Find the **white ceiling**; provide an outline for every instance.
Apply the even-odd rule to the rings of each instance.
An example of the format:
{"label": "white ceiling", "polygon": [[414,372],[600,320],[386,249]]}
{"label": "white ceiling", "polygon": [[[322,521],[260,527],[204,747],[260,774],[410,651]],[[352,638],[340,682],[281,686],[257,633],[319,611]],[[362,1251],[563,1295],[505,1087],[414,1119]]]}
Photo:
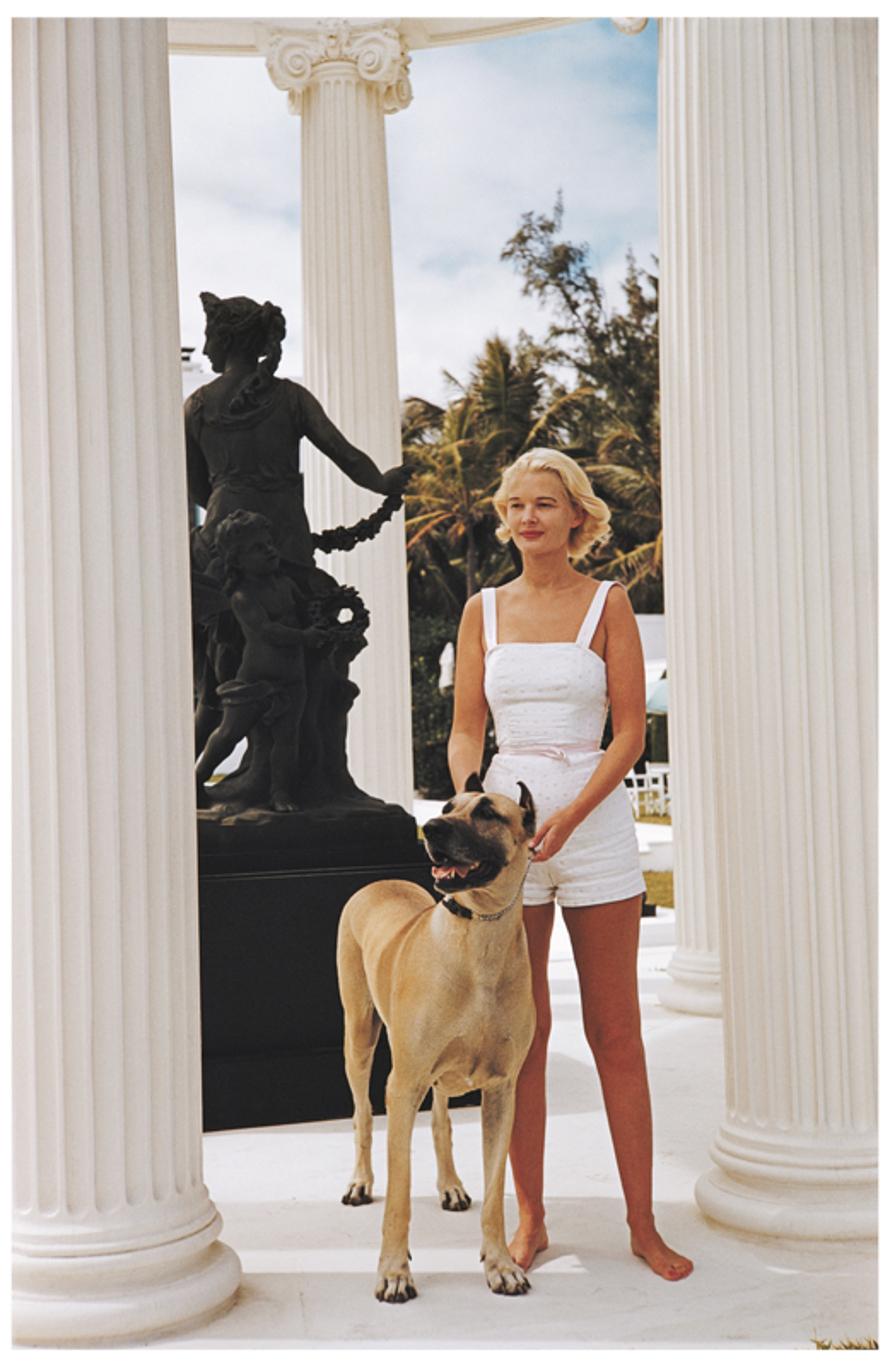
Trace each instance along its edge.
{"label": "white ceiling", "polygon": [[[329,24],[327,19],[289,19],[279,17],[271,19],[168,19],[169,50],[177,54],[234,55],[259,56],[255,35],[257,27],[287,28],[289,23],[299,27]],[[522,18],[504,19],[488,18],[433,18],[379,19],[381,24],[397,24],[410,50],[477,41],[581,22],[574,18]]]}

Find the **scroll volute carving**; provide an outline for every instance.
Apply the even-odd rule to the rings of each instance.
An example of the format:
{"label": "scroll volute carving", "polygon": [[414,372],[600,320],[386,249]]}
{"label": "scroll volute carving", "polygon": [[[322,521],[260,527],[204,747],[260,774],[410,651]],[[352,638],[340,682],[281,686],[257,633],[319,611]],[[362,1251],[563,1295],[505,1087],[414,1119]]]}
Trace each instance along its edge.
{"label": "scroll volute carving", "polygon": [[358,78],[380,88],[384,113],[396,112],[410,104],[412,94],[408,73],[410,61],[405,43],[396,26],[352,23],[343,19],[309,27],[260,27],[256,44],[265,52],[267,69],[274,84],[288,93],[288,105],[292,113],[300,113],[304,92],[321,67],[328,62],[345,62],[353,65]]}

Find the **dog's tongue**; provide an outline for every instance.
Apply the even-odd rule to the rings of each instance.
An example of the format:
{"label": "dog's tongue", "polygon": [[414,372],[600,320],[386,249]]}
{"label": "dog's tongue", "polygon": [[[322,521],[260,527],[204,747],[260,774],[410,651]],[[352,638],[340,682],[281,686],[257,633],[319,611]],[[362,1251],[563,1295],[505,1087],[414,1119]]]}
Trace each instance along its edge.
{"label": "dog's tongue", "polygon": [[465,877],[469,871],[470,866],[454,865],[450,866],[441,865],[432,867],[432,872],[435,879],[440,880],[444,878],[453,878],[454,876]]}

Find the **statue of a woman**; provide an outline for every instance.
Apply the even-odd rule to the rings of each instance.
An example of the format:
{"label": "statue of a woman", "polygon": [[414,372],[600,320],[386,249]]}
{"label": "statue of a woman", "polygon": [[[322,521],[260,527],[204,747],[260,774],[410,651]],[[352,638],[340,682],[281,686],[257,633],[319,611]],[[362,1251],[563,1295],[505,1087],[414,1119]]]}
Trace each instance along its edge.
{"label": "statue of a woman", "polygon": [[[223,579],[215,532],[226,517],[239,510],[263,515],[268,521],[283,573],[291,577],[306,600],[332,598],[341,593],[338,583],[315,565],[312,538],[305,511],[299,445],[304,436],[359,486],[384,495],[400,495],[409,474],[401,465],[382,473],[373,460],[343,436],[311,393],[299,383],[275,377],[286,327],[280,307],[239,296],[222,300],[209,292],[201,295],[207,321],[204,351],[218,377],[191,394],[185,405],[188,487],[191,502],[206,510],[204,521],[191,535],[200,662],[195,746],[199,754],[222,718],[217,686],[235,678],[243,649],[241,634],[230,613],[203,612],[198,604],[214,603],[213,586]],[[343,693],[343,680],[328,678],[338,655],[319,660],[309,679],[311,697],[306,718],[322,715],[324,698]],[[229,792],[255,802],[262,787],[248,762],[236,776],[223,781]],[[326,769],[322,753],[315,768],[317,782]],[[332,766],[346,773],[344,764]]]}
{"label": "statue of a woman", "polygon": [[262,513],[272,523],[272,538],[284,562],[304,569],[313,565],[312,543],[304,506],[299,444],[304,436],[360,487],[385,495],[402,491],[407,475],[402,465],[382,473],[370,457],[351,444],[328,418],[319,402],[299,383],[275,377],[286,327],[280,307],[240,297],[221,300],[211,293],[201,293],[207,321],[204,351],[219,378],[195,391],[186,401],[185,412],[189,490],[192,501],[207,510],[199,540],[210,550],[217,522],[237,509]]}

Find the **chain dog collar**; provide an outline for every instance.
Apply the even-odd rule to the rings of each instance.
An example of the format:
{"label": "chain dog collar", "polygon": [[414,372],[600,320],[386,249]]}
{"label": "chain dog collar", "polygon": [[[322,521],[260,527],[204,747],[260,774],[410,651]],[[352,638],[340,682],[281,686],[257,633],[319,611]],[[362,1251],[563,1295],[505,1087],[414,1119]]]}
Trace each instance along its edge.
{"label": "chain dog collar", "polygon": [[[499,912],[490,914],[474,913],[455,901],[448,894],[442,898],[442,903],[450,913],[464,919],[484,921],[496,921],[502,917],[511,909],[512,903]],[[529,852],[528,864],[532,863],[532,857]]]}
{"label": "chain dog collar", "polygon": [[503,917],[510,908],[512,903],[497,913],[487,914],[475,913],[455,901],[447,895],[442,898],[442,903],[449,912],[461,918],[482,921],[495,921]]}

